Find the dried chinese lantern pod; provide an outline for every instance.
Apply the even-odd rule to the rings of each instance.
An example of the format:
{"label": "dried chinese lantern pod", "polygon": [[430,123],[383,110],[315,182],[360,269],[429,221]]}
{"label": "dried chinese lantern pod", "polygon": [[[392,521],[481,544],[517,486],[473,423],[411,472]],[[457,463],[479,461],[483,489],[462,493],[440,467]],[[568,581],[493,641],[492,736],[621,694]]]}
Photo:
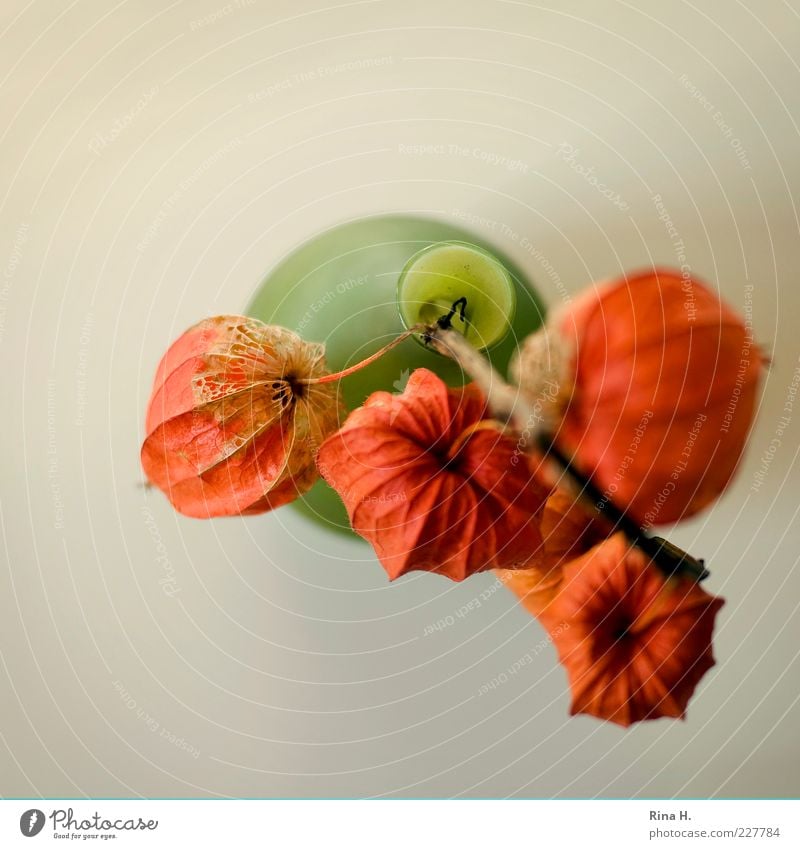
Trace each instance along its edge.
{"label": "dried chinese lantern pod", "polygon": [[566,566],[561,586],[548,612],[548,628],[568,677],[572,695],[571,714],[585,713],[622,725],[660,717],[684,718],[687,705],[701,679],[714,664],[711,641],[716,616],[724,601],[705,592],[696,582],[686,578],[665,578],[638,548],[633,548],[622,534],[615,534]]}
{"label": "dried chinese lantern pod", "polygon": [[547,493],[537,483],[527,457],[518,447],[516,438],[505,434],[501,426],[487,417],[485,398],[473,384],[454,390],[427,369],[415,370],[402,394],[373,393],[362,406],[351,413],[342,428],[322,445],[318,459],[321,474],[343,499],[354,530],[370,542],[391,580],[412,570],[427,570],[459,581],[476,572],[494,568],[519,568],[535,564],[542,553],[538,515]]}
{"label": "dried chinese lantern pod", "polygon": [[498,570],[498,578],[517,596],[524,607],[534,616],[543,620],[543,624],[547,627],[549,609],[562,581],[564,566],[607,537],[612,530],[610,524],[589,514],[571,493],[557,487],[548,496],[540,515],[540,529],[543,540],[539,565],[534,568],[514,571]]}
{"label": "dried chinese lantern pod", "polygon": [[264,512],[289,502],[308,490],[317,478],[315,454],[322,442],[339,424],[339,408],[335,384],[306,385],[302,380],[326,375],[323,346],[306,342],[289,330],[239,316],[220,316],[204,320],[187,331],[171,346],[158,367],[146,417],[147,436],[140,456],[147,478],[165,493],[178,512],[197,518]]}
{"label": "dried chinese lantern pod", "polygon": [[708,288],[698,281],[667,270],[652,270],[596,287],[553,315],[547,326],[524,343],[511,371],[528,398],[541,405],[542,415],[560,450],[611,500],[644,527],[688,517],[714,501],[727,486],[741,457],[754,415],[759,378],[765,360],[745,323]]}

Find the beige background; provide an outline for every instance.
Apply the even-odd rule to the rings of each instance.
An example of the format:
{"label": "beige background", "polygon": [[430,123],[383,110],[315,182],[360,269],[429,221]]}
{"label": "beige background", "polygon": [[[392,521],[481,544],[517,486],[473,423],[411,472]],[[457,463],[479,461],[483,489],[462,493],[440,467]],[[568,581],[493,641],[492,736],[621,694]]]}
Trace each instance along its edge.
{"label": "beige background", "polygon": [[[4,795],[191,796],[507,796],[784,796],[800,794],[797,526],[800,361],[797,192],[799,183],[800,7],[797,2],[566,2],[367,0],[330,5],[310,0],[28,3],[4,0],[0,12],[0,353],[3,363],[2,517],[3,563],[0,573],[0,790]],[[672,538],[711,563],[710,589],[727,597],[717,637],[718,666],[706,679],[685,723],[656,722],[625,732],[586,718],[568,719],[565,679],[538,627],[500,590],[462,619],[454,613],[493,586],[489,575],[458,585],[420,574],[390,585],[366,546],[319,532],[290,510],[251,519],[202,523],[176,517],[160,494],[143,491],[138,461],[144,405],[157,359],[169,340],[202,315],[242,310],[266,270],[299,241],[334,222],[369,213],[412,210],[476,223],[475,228],[527,267],[549,304],[590,281],[652,260],[675,265],[681,240],[689,265],[751,316],[757,337],[774,356],[752,444],[736,484],[715,509],[673,531]],[[505,672],[508,681],[481,697],[480,688]],[[425,637],[428,626],[450,616],[454,624]],[[414,145],[444,145],[445,152],[412,152]]]}

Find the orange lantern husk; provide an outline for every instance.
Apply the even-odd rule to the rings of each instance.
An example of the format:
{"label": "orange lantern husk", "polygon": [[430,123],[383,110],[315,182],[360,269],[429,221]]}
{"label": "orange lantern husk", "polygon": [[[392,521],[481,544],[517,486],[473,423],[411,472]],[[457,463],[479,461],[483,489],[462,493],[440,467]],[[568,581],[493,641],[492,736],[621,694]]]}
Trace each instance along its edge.
{"label": "orange lantern husk", "polygon": [[714,664],[712,637],[716,615],[725,602],[705,592],[696,582],[686,578],[665,578],[638,548],[632,547],[622,534],[616,534],[565,566],[562,582],[548,613],[550,633],[568,677],[572,695],[571,714],[588,714],[626,727],[635,722],[662,717],[684,718],[688,702],[702,678]]}
{"label": "orange lantern husk", "polygon": [[197,518],[265,512],[289,502],[308,490],[318,477],[315,462],[316,453],[325,438],[338,426],[340,408],[334,384],[308,385],[301,381],[326,374],[323,346],[304,342],[294,332],[242,316],[220,316],[204,320],[187,331],[171,346],[158,367],[146,417],[146,436],[141,453],[141,462],[149,481],[164,492],[178,512]]}
{"label": "orange lantern husk", "polygon": [[344,500],[353,529],[370,542],[391,580],[412,570],[425,570],[459,581],[476,572],[494,568],[522,568],[537,563],[542,554],[538,515],[547,493],[538,485],[526,454],[518,449],[517,438],[506,435],[501,425],[488,417],[486,400],[475,385],[452,389],[426,368],[413,372],[403,393],[396,396],[383,391],[372,394],[363,406],[350,413],[342,428],[324,443],[318,455],[320,473]]}
{"label": "orange lantern husk", "polygon": [[764,357],[752,339],[750,328],[705,285],[696,279],[664,269],[655,269],[598,286],[556,312],[543,329],[527,339],[511,368],[517,382],[531,399],[543,399],[555,444],[572,459],[574,466],[638,523],[646,527],[688,518],[717,499],[729,482],[739,462],[752,423]]}

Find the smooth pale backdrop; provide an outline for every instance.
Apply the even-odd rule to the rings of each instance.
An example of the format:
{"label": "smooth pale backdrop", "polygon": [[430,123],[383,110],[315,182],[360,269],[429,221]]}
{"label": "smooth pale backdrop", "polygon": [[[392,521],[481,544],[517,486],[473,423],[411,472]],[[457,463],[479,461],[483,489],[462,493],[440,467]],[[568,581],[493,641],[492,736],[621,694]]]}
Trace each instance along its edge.
{"label": "smooth pale backdrop", "polygon": [[[3,407],[0,602],[0,792],[8,796],[762,796],[800,794],[797,528],[800,428],[798,181],[800,8],[797,2],[566,2],[371,0],[327,4],[310,0],[232,0],[45,3],[5,0],[0,9],[0,344]],[[709,562],[709,589],[727,597],[716,637],[717,666],[703,683],[685,722],[654,722],[626,732],[588,718],[569,719],[567,684],[539,627],[488,574],[459,585],[416,574],[390,585],[368,546],[322,532],[292,511],[203,523],[178,517],[159,493],[144,490],[138,460],[144,406],[157,360],[171,339],[205,314],[242,311],[268,268],[305,237],[341,221],[367,214],[413,211],[461,222],[502,248],[534,278],[547,304],[556,304],[589,282],[652,262],[690,265],[751,320],[756,337],[773,357],[750,449],[734,486],[714,509],[670,532],[673,540]]]}

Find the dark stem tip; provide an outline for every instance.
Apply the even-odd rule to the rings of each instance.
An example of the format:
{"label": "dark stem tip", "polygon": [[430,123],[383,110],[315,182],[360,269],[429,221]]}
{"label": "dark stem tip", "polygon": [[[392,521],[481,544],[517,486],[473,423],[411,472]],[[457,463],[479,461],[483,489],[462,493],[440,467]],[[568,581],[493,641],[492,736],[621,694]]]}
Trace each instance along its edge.
{"label": "dark stem tip", "polygon": [[462,297],[453,302],[452,306],[447,314],[439,317],[436,322],[437,326],[442,329],[450,329],[452,325],[452,321],[458,311],[461,322],[466,324],[465,312],[467,305],[467,301],[466,297]]}
{"label": "dark stem tip", "polygon": [[607,493],[602,493],[592,480],[579,472],[572,463],[554,444],[550,437],[543,435],[539,437],[539,445],[546,455],[550,455],[570,476],[580,488],[581,500],[592,507],[596,513],[606,518],[617,529],[623,531],[630,542],[639,547],[666,576],[684,574],[699,582],[709,577],[710,573],[705,567],[704,560],[695,558],[677,546],[660,537],[652,536],[629,517],[627,513],[612,502]]}

